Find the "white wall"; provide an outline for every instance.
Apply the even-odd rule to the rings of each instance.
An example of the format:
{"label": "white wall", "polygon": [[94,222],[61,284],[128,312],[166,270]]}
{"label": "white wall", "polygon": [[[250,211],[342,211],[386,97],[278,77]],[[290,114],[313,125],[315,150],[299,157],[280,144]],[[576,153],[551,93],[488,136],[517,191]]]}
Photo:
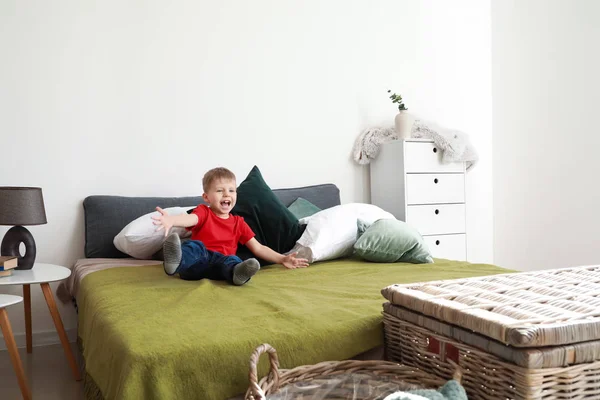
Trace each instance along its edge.
{"label": "white wall", "polygon": [[596,48],[600,38],[600,2],[593,0],[562,1],[558,0],[505,0],[492,2],[493,98],[494,228],[494,260],[496,264],[522,270],[566,267],[599,263],[600,188],[598,183],[600,137],[597,120],[600,101],[600,56]]}
{"label": "white wall", "polygon": [[[43,187],[49,224],[30,228],[38,244],[38,260],[71,266],[84,253],[82,201],[89,194],[176,196],[201,194],[202,172],[217,165],[229,166],[241,181],[255,163],[273,188],[332,182],[340,187],[343,202],[369,201],[368,169],[351,161],[351,151],[355,138],[366,127],[382,124],[391,126],[397,110],[388,98],[387,88],[402,94],[410,111],[447,126],[469,132],[483,160],[468,176],[469,226],[469,255],[472,260],[492,262],[490,2],[477,0],[444,1],[280,0],[147,2],[143,1],[40,1],[6,0],[0,2],[0,46],[4,62],[0,63],[0,130],[4,149],[0,185],[38,185]],[[34,331],[54,330],[38,287],[34,294]],[[10,314],[16,333],[24,331],[21,306],[11,307]],[[68,329],[76,326],[76,316],[69,305],[60,309]]]}

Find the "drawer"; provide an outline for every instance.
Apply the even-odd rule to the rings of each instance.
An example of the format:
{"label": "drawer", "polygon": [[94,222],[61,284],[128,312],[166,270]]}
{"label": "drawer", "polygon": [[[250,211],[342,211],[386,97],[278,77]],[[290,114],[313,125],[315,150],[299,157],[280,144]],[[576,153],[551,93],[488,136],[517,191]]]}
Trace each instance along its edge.
{"label": "drawer", "polygon": [[426,142],[405,142],[404,154],[405,160],[405,172],[410,173],[421,173],[442,172],[446,173],[453,172],[464,172],[464,163],[442,163],[442,152],[434,143]]}
{"label": "drawer", "polygon": [[406,222],[410,224],[415,228],[423,235],[449,234],[466,233],[465,210],[465,204],[445,204],[443,205],[415,205],[406,207]]}
{"label": "drawer", "polygon": [[407,204],[425,204],[448,203],[465,203],[465,179],[464,174],[406,174],[406,198]]}
{"label": "drawer", "polygon": [[467,259],[466,254],[466,234],[457,234],[455,235],[441,235],[423,236],[423,238],[434,258],[439,258],[463,261]]}

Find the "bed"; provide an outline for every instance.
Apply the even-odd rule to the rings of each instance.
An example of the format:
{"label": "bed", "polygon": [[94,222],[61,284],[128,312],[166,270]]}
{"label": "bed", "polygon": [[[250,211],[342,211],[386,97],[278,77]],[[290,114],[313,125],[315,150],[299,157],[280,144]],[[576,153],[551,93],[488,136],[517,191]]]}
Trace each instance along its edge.
{"label": "bed", "polygon": [[[76,262],[71,276],[60,289],[63,299],[73,297],[78,311],[78,338],[85,365],[84,383],[86,399],[228,399],[242,394],[248,386],[248,359],[253,350],[263,342],[277,347],[283,369],[328,360],[350,359],[383,345],[381,289],[390,284],[489,275],[508,272],[497,266],[436,259],[434,264],[370,263],[353,257],[316,263],[305,269],[287,270],[279,265],[265,266],[247,285],[237,287],[214,281],[186,281],[165,275],[160,261],[135,260],[119,252],[112,244],[113,237],[130,221],[153,210],[158,203],[163,207],[195,205],[203,202],[200,197],[174,198],[154,198],[107,196],[90,196],[84,200],[85,220],[85,258]],[[273,190],[286,207],[300,196],[323,209],[340,204],[339,190],[334,184]],[[261,376],[267,372],[267,363],[258,366]]]}

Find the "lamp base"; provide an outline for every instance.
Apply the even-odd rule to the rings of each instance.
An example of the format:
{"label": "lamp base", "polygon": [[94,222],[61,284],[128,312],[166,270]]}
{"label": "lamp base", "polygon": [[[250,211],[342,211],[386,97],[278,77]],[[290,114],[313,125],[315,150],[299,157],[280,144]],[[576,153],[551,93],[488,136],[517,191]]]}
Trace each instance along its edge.
{"label": "lamp base", "polygon": [[[14,226],[8,230],[0,245],[0,254],[4,256],[18,256],[18,266],[14,269],[19,270],[27,270],[32,269],[36,256],[36,247],[34,239],[30,231],[20,225],[18,226]],[[25,255],[21,256],[19,247],[22,242],[25,246]]]}

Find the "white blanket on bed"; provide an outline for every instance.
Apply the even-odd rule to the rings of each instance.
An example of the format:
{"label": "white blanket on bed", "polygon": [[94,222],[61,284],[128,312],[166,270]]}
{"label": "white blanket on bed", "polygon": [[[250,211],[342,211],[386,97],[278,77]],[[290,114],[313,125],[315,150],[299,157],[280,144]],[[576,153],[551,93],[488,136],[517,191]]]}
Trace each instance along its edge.
{"label": "white blanket on bed", "polygon": [[72,269],[72,273],[66,280],[60,283],[57,289],[57,296],[63,303],[67,303],[77,296],[80,284],[84,277],[90,273],[101,270],[118,267],[130,267],[154,265],[163,263],[162,261],[152,260],[141,260],[130,258],[91,258],[87,259],[81,259],[77,260]]}

